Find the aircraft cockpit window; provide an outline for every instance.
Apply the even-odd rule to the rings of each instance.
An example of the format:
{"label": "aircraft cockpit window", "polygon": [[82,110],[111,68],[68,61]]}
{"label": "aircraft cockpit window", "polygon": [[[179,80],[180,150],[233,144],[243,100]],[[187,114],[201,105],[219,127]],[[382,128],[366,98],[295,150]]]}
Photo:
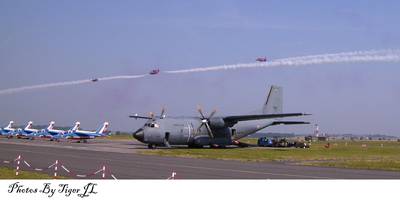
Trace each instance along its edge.
{"label": "aircraft cockpit window", "polygon": [[156,123],[147,123],[143,126],[147,127],[154,128],[159,128],[159,125]]}
{"label": "aircraft cockpit window", "polygon": [[151,123],[150,122],[149,127],[154,128],[159,128],[159,125],[155,123]]}

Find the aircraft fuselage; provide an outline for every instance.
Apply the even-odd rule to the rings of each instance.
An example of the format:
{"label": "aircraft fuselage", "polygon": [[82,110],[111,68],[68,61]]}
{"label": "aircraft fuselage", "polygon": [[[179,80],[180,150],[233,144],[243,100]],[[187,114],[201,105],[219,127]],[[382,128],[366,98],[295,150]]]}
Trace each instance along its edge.
{"label": "aircraft fuselage", "polygon": [[231,145],[233,140],[236,140],[258,131],[266,127],[271,124],[271,120],[258,120],[254,121],[240,122],[232,127],[219,126],[213,126],[211,127],[214,137],[210,137],[205,126],[203,126],[199,129],[202,121],[197,118],[183,118],[166,118],[148,122],[141,128],[134,133],[133,136],[140,141],[144,143],[158,145],[166,145],[166,141],[170,145],[193,145],[197,146],[210,145]]}

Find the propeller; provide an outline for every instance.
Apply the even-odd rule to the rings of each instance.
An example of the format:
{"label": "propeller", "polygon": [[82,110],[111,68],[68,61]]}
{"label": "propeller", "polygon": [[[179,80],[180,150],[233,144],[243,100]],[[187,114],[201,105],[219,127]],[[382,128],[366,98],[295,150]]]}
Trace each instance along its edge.
{"label": "propeller", "polygon": [[162,107],[161,114],[160,115],[160,119],[162,119],[166,117],[165,112],[165,107]]}
{"label": "propeller", "polygon": [[198,128],[198,130],[201,130],[201,127],[204,126],[206,127],[208,134],[211,137],[209,138],[214,138],[214,136],[212,132],[211,128],[209,124],[209,119],[211,119],[214,115],[216,113],[216,109],[213,110],[211,114],[210,114],[208,118],[207,119],[203,113],[202,109],[199,105],[197,109],[201,116],[201,124]]}
{"label": "propeller", "polygon": [[153,121],[155,116],[153,112],[149,112],[149,116]]}

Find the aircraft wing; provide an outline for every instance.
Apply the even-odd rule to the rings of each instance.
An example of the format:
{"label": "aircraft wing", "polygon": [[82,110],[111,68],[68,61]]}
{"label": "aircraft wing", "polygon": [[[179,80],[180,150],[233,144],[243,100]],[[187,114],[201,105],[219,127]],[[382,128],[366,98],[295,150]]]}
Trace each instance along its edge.
{"label": "aircraft wing", "polygon": [[74,133],[76,136],[89,138],[92,137],[97,137],[100,135],[96,133],[88,133],[76,132]]}
{"label": "aircraft wing", "polygon": [[132,115],[128,116],[131,118],[140,119],[152,119],[154,118],[144,116]]}
{"label": "aircraft wing", "polygon": [[[238,122],[241,121],[245,121],[256,120],[267,119],[282,118],[286,117],[303,116],[308,115],[310,114],[298,113],[284,113],[282,114],[265,114],[251,115],[247,115],[229,116],[223,118],[223,119],[225,123],[230,125],[232,126]],[[278,121],[277,122],[278,124]]]}

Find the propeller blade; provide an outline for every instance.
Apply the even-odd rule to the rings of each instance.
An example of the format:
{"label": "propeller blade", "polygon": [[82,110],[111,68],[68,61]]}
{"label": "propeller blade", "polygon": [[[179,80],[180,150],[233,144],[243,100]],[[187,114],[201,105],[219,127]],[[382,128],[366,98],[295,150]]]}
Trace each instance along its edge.
{"label": "propeller blade", "polygon": [[205,123],[205,124],[207,128],[208,133],[210,137],[210,138],[214,138],[214,136],[210,127],[208,123]]}
{"label": "propeller blade", "polygon": [[202,109],[199,105],[198,108],[199,109],[197,109],[200,114],[203,120],[205,118],[204,113],[203,115]]}
{"label": "propeller blade", "polygon": [[215,108],[212,113],[210,115],[208,119],[212,118],[217,111]]}
{"label": "propeller blade", "polygon": [[165,118],[165,107],[163,107],[161,111],[160,117],[161,119]]}
{"label": "propeller blade", "polygon": [[149,115],[151,119],[154,119],[154,113],[152,112],[150,112]]}
{"label": "propeller blade", "polygon": [[205,124],[201,123],[199,127],[197,128],[198,132],[201,132],[201,127]]}
{"label": "propeller blade", "polygon": [[207,132],[210,138],[214,138],[214,136],[212,132],[212,130],[209,124],[209,119],[212,118],[215,114],[217,111],[215,108],[212,113],[208,116],[210,117],[208,118],[207,119],[203,113],[201,106],[200,107],[198,104],[197,109],[201,116],[201,123],[199,127],[198,126],[198,131],[200,132],[203,125],[205,125],[207,130]]}

